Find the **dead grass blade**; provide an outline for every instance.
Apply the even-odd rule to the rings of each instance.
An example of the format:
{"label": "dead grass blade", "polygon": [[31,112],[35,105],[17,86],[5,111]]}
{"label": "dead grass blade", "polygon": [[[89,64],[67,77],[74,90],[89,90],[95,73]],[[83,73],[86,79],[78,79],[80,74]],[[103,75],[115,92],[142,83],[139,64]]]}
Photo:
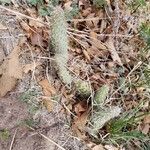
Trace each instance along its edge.
{"label": "dead grass blade", "polygon": [[12,138],[12,139],[9,150],[12,150],[14,141],[15,139],[15,137],[17,133],[17,129],[16,129],[14,134]]}
{"label": "dead grass blade", "polygon": [[112,37],[109,37],[108,42],[107,40],[107,45],[109,52],[110,50],[111,56],[114,62],[117,62],[121,67],[123,65],[119,56],[114,45],[114,41]]}
{"label": "dead grass blade", "polygon": [[0,8],[4,10],[8,11],[16,15],[16,16],[20,16],[25,18],[30,19],[43,24],[49,26],[49,24],[42,21],[38,19],[36,19],[34,18],[21,13],[7,8],[1,5],[0,4]]}

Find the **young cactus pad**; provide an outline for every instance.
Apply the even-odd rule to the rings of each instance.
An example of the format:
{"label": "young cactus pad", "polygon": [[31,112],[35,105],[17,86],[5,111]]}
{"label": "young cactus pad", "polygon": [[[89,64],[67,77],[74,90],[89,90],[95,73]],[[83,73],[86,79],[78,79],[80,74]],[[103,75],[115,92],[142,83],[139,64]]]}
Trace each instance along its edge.
{"label": "young cactus pad", "polygon": [[102,87],[98,89],[95,95],[94,99],[94,103],[96,103],[98,105],[103,105],[107,96],[108,96],[109,90],[109,86],[107,85],[103,85]]}
{"label": "young cactus pad", "polygon": [[91,91],[89,83],[86,81],[81,80],[77,80],[75,84],[77,93],[78,94],[81,96],[86,97],[90,95],[91,93]]}

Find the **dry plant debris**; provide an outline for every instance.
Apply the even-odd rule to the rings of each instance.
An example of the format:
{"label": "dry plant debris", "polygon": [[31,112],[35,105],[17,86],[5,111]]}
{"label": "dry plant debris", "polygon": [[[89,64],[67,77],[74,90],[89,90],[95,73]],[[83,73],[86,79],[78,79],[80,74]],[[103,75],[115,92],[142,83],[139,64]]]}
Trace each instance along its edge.
{"label": "dry plant debris", "polygon": [[45,79],[41,81],[40,80],[39,84],[43,89],[43,91],[44,97],[42,98],[44,106],[47,108],[48,112],[51,112],[53,110],[54,102],[52,101],[52,97],[55,96],[56,92],[55,88],[51,85],[50,84],[48,80],[46,79]]}
{"label": "dry plant debris", "polygon": [[[31,75],[41,88],[43,95],[39,97],[47,111],[52,114],[55,107],[54,103],[61,105],[63,110],[60,111],[65,113],[67,118],[69,118],[69,127],[74,131],[75,135],[86,143],[93,150],[120,150],[148,147],[150,129],[149,112],[150,105],[149,101],[150,75],[149,59],[150,53],[150,5],[149,1],[145,0],[130,1],[126,0],[81,0],[77,1],[65,0],[28,0],[25,2],[18,2],[12,1],[0,1],[0,8],[5,10],[6,13],[14,15],[24,33],[27,38],[27,42],[23,45],[19,43],[5,59],[0,58],[0,63],[2,62],[0,69],[0,97],[4,96],[16,86],[18,79],[22,79],[23,73]],[[9,28],[2,22],[0,24],[0,30],[4,31]],[[22,57],[26,58],[24,67],[19,60],[20,52]],[[21,52],[22,47],[27,50]],[[25,7],[20,7],[22,5]]]}
{"label": "dry plant debris", "polygon": [[9,54],[0,67],[0,97],[2,97],[6,95],[7,93],[8,92],[12,90],[15,86],[17,82],[17,80],[22,78],[22,67],[19,61],[19,54],[21,50],[22,44],[23,46],[23,41],[21,41],[17,46],[16,45],[10,54]]}

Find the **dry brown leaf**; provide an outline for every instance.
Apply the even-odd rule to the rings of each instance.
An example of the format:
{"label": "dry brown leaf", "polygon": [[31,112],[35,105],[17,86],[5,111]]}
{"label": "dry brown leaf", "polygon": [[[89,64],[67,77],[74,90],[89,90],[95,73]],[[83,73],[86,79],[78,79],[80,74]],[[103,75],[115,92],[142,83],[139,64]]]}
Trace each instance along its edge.
{"label": "dry brown leaf", "polygon": [[74,110],[77,116],[78,117],[74,117],[74,119],[72,127],[73,131],[76,133],[79,138],[84,139],[86,138],[85,133],[85,126],[88,120],[89,110],[87,106],[87,103],[83,101],[80,101],[79,103],[74,106]]}
{"label": "dry brown leaf", "polygon": [[31,36],[30,34],[30,39],[33,46],[38,46],[43,47],[44,45],[43,41],[43,37],[40,35],[43,33],[38,33],[32,32]]}
{"label": "dry brown leaf", "polygon": [[136,88],[137,92],[138,93],[142,93],[145,89],[145,87],[141,87],[143,86],[139,87]]}
{"label": "dry brown leaf", "polygon": [[37,10],[36,9],[26,8],[26,11],[29,16],[33,18],[37,18]]}
{"label": "dry brown leaf", "polygon": [[53,110],[54,104],[51,100],[50,98],[43,98],[43,104],[46,108],[48,112],[51,112]]}
{"label": "dry brown leaf", "polygon": [[98,19],[96,20],[97,19],[93,20],[94,28],[99,28],[99,25],[98,27],[99,23],[99,20]]}
{"label": "dry brown leaf", "polygon": [[40,65],[40,64],[41,63],[37,62],[38,63],[34,62],[30,64],[26,64],[23,68],[23,72],[27,74],[30,70],[31,71],[35,70],[36,67]]}
{"label": "dry brown leaf", "polygon": [[49,112],[51,112],[53,109],[54,104],[53,101],[51,101],[50,97],[56,94],[56,91],[54,87],[49,83],[47,79],[45,79],[41,81],[40,80],[39,84],[42,88],[43,90],[44,96],[47,96],[43,98],[43,103],[45,107],[46,107]]}
{"label": "dry brown leaf", "polygon": [[[41,22],[35,21],[30,19],[29,22],[29,24],[31,27],[38,28],[44,27],[44,24],[40,23]],[[36,19],[42,22],[42,18],[39,17]]]}
{"label": "dry brown leaf", "polygon": [[[30,24],[30,26],[28,24],[26,22],[22,21],[20,23],[21,26],[27,33],[28,38],[31,40],[31,44],[34,46],[38,46],[43,47],[45,46],[43,34],[47,34],[45,33],[43,33],[42,28],[41,30],[42,25],[41,23],[33,21],[34,20],[30,20],[29,24]],[[31,26],[30,28],[31,25],[32,27],[31,29]]]}
{"label": "dry brown leaf", "polygon": [[92,10],[90,6],[89,8],[88,8],[84,10],[83,11],[82,15],[83,17],[87,17],[91,12]]}
{"label": "dry brown leaf", "polygon": [[55,88],[51,85],[47,79],[45,79],[41,81],[40,80],[39,85],[42,87],[44,95],[47,96],[51,96],[56,94],[56,92]]}
{"label": "dry brown leaf", "polygon": [[150,124],[145,124],[142,130],[143,135],[144,134],[148,134],[150,130]]}
{"label": "dry brown leaf", "polygon": [[17,79],[21,79],[22,77],[22,68],[19,62],[19,57],[20,47],[21,47],[23,43],[22,42],[24,41],[20,41],[20,42],[13,50],[5,60],[1,66],[0,67],[0,96],[1,97],[5,96],[7,93],[8,92],[12,90],[15,86],[17,82]]}
{"label": "dry brown leaf", "polygon": [[75,133],[78,138],[83,140],[87,138],[86,137],[85,133],[83,133],[74,125],[72,125],[72,129],[74,133]]}
{"label": "dry brown leaf", "polygon": [[80,102],[74,106],[74,110],[78,117],[79,116],[82,114],[83,114],[83,111],[84,113],[87,109],[87,104],[82,101]]}
{"label": "dry brown leaf", "polygon": [[28,33],[29,33],[31,29],[27,23],[23,21],[21,21],[20,24],[23,29],[24,30]]}
{"label": "dry brown leaf", "polygon": [[77,52],[75,53],[81,54],[82,52],[83,51],[79,48],[78,48],[73,49]]}
{"label": "dry brown leaf", "polygon": [[93,31],[90,32],[90,37],[92,37],[91,40],[93,40],[93,38],[97,39],[97,33]]}
{"label": "dry brown leaf", "polygon": [[104,150],[103,146],[100,144],[95,146],[91,149],[94,150]]}
{"label": "dry brown leaf", "polygon": [[0,30],[6,30],[7,28],[8,27],[4,26],[1,22],[0,25]]}
{"label": "dry brown leaf", "polygon": [[100,29],[100,33],[102,33],[106,28],[107,24],[106,20],[102,20],[101,23]]}
{"label": "dry brown leaf", "polygon": [[88,117],[88,113],[86,112],[84,112],[81,116],[75,119],[74,122],[75,126],[81,131],[84,131],[86,123],[87,123]]}
{"label": "dry brown leaf", "polygon": [[87,122],[88,118],[88,111],[84,112],[80,117],[76,117],[74,120],[72,127],[73,130],[77,135],[80,139],[85,139],[86,138],[85,133],[85,126]]}
{"label": "dry brown leaf", "polygon": [[7,93],[8,92],[12,90],[15,86],[17,82],[17,79],[9,76],[10,75],[6,74],[4,76],[3,74],[1,78],[0,76],[0,97],[2,97],[6,95]]}
{"label": "dry brown leaf", "polygon": [[98,36],[96,32],[92,31],[90,33],[91,41],[93,42],[91,43],[93,46],[98,48],[99,49],[103,50],[107,50],[107,49],[104,43],[102,43],[99,39],[98,41]]}
{"label": "dry brown leaf", "polygon": [[150,115],[148,115],[144,117],[144,123],[146,124],[150,124]]}
{"label": "dry brown leaf", "polygon": [[[99,49],[102,50],[107,50],[106,46],[104,45],[105,44],[98,40],[93,40],[94,45]],[[107,51],[103,52],[103,53],[107,53],[105,52]]]}
{"label": "dry brown leaf", "polygon": [[95,58],[96,57],[100,57],[104,56],[108,54],[108,51],[103,50],[105,51],[101,50],[100,50],[96,48],[93,46],[89,48],[87,48],[87,50],[88,54],[92,57]]}
{"label": "dry brown leaf", "polygon": [[7,72],[10,76],[15,78],[20,79],[22,78],[22,67],[20,65],[19,58],[20,46],[16,46],[7,58],[8,58],[4,63],[4,64],[7,68]]}
{"label": "dry brown leaf", "polygon": [[85,57],[89,62],[91,59],[87,51],[83,49],[83,53]]}
{"label": "dry brown leaf", "polygon": [[109,51],[110,51],[112,59],[113,59],[113,61],[117,63],[121,66],[123,65],[119,56],[116,50],[114,45],[114,41],[112,37],[109,37],[108,41],[107,42],[107,46]]}
{"label": "dry brown leaf", "polygon": [[[87,22],[86,20],[86,24],[89,28],[93,28],[94,26],[94,24],[92,20],[88,20]],[[87,20],[89,18],[93,18],[95,15],[95,13],[91,13],[87,16]]]}

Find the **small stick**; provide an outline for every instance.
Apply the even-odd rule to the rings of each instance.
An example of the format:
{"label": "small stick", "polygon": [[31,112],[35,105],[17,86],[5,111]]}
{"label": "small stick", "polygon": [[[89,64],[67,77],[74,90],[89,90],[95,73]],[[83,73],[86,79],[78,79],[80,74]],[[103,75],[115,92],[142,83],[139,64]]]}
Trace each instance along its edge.
{"label": "small stick", "polygon": [[72,113],[66,105],[62,102],[63,105],[66,110],[75,117],[78,117],[73,113]]}
{"label": "small stick", "polygon": [[[65,149],[61,146],[59,145],[51,139],[44,135],[44,134],[37,132],[36,133],[38,134],[48,141],[50,142],[62,150],[67,150]],[[29,128],[34,131],[35,131],[35,129],[29,126],[26,126]]]}
{"label": "small stick", "polygon": [[43,134],[41,133],[37,133],[39,134],[44,138],[55,145],[62,150],[66,150],[65,149],[52,140]]}
{"label": "small stick", "polygon": [[[87,21],[96,20],[107,20],[107,19],[111,18],[112,19],[117,17],[109,17],[109,18],[107,17],[92,17],[94,18],[90,18],[76,19],[69,20],[67,21],[76,22],[76,21],[79,22]],[[121,16],[120,18],[122,18]]]}
{"label": "small stick", "polygon": [[14,134],[12,138],[12,139],[9,150],[12,150],[13,145],[17,131],[17,129],[16,129]]}
{"label": "small stick", "polygon": [[1,5],[0,4],[0,8],[10,12],[16,15],[16,16],[19,15],[17,16],[22,16],[22,17],[36,21],[45,25],[49,26],[48,23],[46,23],[44,22],[29,16],[21,13],[7,8]]}

